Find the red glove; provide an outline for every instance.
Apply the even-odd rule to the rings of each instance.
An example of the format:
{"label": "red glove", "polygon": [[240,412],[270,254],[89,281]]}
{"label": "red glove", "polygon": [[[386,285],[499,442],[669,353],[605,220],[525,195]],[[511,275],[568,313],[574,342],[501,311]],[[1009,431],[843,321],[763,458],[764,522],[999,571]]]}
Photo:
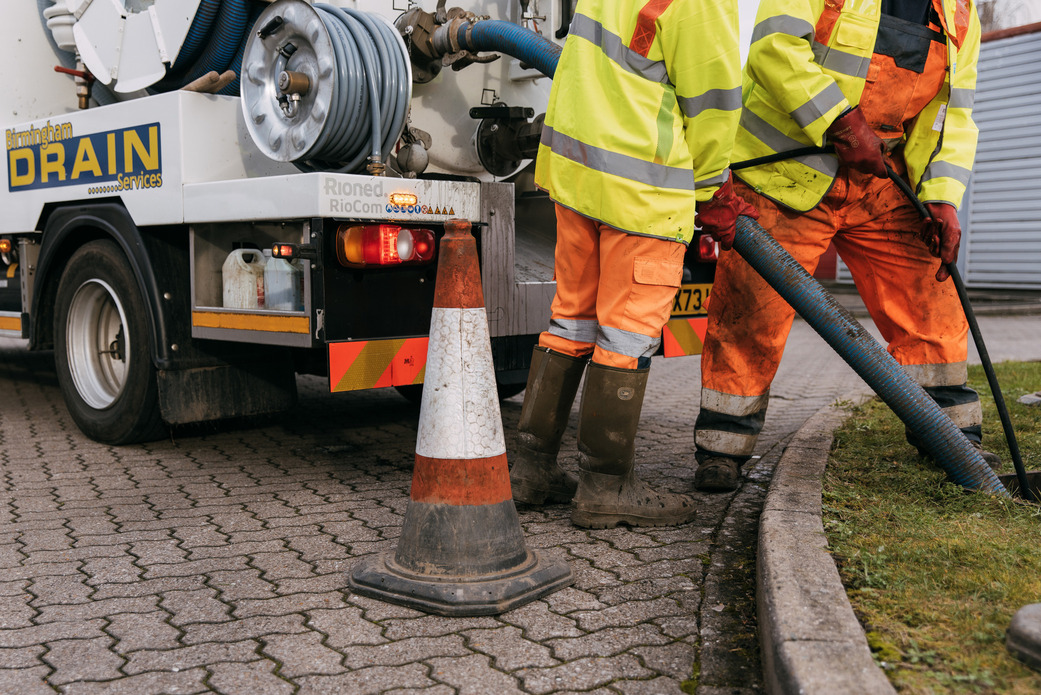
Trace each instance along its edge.
{"label": "red glove", "polygon": [[738,215],[744,215],[758,220],[759,212],[750,204],[737,195],[729,178],[716,192],[710,200],[697,203],[696,208],[695,224],[708,233],[719,243],[722,249],[727,250],[732,248],[736,232],[736,220]]}
{"label": "red glove", "polygon": [[884,157],[885,147],[882,141],[871,129],[859,108],[854,107],[836,119],[826,131],[841,163],[854,170],[883,178],[888,177]]}
{"label": "red glove", "polygon": [[961,229],[956,210],[953,205],[946,203],[926,203],[925,205],[931,217],[923,221],[920,233],[920,237],[926,244],[931,254],[940,258],[941,262],[935,277],[937,281],[943,282],[950,276],[946,265],[957,261],[961,236]]}

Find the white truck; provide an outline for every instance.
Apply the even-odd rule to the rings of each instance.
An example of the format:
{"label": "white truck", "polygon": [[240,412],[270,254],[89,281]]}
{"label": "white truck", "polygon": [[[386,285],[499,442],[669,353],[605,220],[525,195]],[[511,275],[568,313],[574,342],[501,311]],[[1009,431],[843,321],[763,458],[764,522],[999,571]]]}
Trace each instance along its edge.
{"label": "white truck", "polygon": [[[337,0],[330,5],[294,0],[39,0],[13,3],[5,13],[19,39],[0,46],[0,63],[7,95],[0,116],[7,146],[6,184],[0,188],[0,336],[26,339],[29,349],[53,349],[59,384],[72,417],[85,434],[101,442],[121,444],[161,437],[168,425],[273,412],[292,407],[297,373],[327,375],[332,392],[392,386],[409,395],[421,388],[439,239],[446,219],[469,219],[477,237],[497,380],[503,397],[522,390],[533,345],[548,323],[555,233],[552,203],[532,185],[531,169],[551,80],[527,52],[556,51],[567,33],[574,0],[475,0],[475,12],[406,0]],[[700,351],[707,277],[678,294],[676,332],[666,336],[666,352],[689,354]],[[475,47],[476,27],[487,28],[498,51]],[[712,242],[692,245],[692,264],[712,255]]]}

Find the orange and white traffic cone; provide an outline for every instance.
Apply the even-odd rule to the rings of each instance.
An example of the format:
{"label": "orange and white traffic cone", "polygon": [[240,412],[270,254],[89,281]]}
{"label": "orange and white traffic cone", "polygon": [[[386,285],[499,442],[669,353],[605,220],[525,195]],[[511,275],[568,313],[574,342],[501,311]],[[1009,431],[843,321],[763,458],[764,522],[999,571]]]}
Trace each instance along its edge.
{"label": "orange and white traffic cone", "polygon": [[410,501],[396,551],[364,559],[352,570],[348,583],[355,593],[450,617],[498,614],[572,584],[573,572],[565,562],[550,562],[526,547],[512,496],[475,240],[466,220],[449,220],[441,241]]}

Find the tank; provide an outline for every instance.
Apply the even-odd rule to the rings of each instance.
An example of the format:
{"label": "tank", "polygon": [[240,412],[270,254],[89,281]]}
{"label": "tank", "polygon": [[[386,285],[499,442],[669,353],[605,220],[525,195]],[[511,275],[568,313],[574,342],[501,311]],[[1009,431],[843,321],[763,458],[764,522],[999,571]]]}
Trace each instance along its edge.
{"label": "tank", "polygon": [[[29,3],[14,3],[11,9],[17,26],[30,27],[16,47],[9,42],[0,49],[5,64],[38,65],[43,69],[18,70],[13,86],[12,116],[21,121],[77,108],[77,87],[84,92],[83,79],[49,71],[55,56],[66,70],[88,70],[98,80],[89,93],[90,107],[176,88],[196,76],[187,66],[201,35],[208,39],[221,31],[221,20],[209,16],[237,3],[206,0],[37,0],[35,8]],[[530,163],[531,150],[499,157],[487,143],[505,111],[488,111],[495,107],[512,107],[512,122],[537,132],[539,124],[530,120],[545,111],[551,80],[512,56],[489,54],[444,57],[444,69],[413,69],[408,109],[386,160],[392,172],[402,175],[439,174],[488,181],[510,179]],[[511,22],[560,45],[573,0],[461,0],[460,7],[438,6],[436,0],[406,3],[383,0],[331,0],[330,5],[378,18],[396,28],[405,49],[413,52],[416,34],[403,16],[431,23],[457,16]],[[264,3],[242,2],[242,16],[234,19],[246,27],[273,8]],[[250,81],[243,75],[221,93],[241,93],[248,102]],[[277,135],[266,131],[257,143],[262,152]],[[235,46],[225,50],[237,72]],[[256,30],[244,33],[255,40]],[[313,168],[338,169],[333,165]]]}

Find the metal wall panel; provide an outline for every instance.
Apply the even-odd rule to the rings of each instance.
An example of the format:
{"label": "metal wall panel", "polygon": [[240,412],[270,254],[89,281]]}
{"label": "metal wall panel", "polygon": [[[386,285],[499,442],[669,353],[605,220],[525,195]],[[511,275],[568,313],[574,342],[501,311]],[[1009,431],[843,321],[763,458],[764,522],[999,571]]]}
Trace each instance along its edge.
{"label": "metal wall panel", "polygon": [[1036,74],[1041,60],[1041,33],[1032,33],[985,42],[981,49],[974,116],[980,131],[976,163],[963,215],[964,228],[962,270],[967,286],[982,288],[1041,289],[1041,117],[1041,82]]}

